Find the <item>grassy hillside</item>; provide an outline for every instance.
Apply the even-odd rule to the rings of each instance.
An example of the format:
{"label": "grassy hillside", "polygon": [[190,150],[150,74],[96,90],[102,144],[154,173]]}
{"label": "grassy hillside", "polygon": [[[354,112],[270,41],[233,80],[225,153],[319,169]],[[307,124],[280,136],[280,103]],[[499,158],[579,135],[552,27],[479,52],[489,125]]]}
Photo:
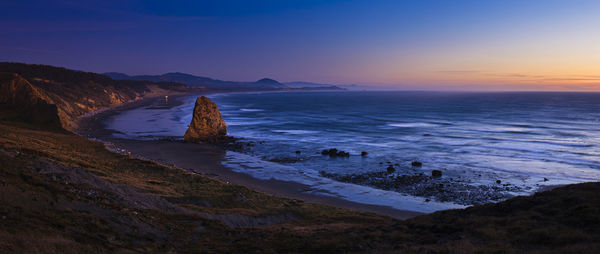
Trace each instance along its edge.
{"label": "grassy hillside", "polygon": [[1,196],[0,201],[0,249],[11,252],[38,252],[57,253],[80,252],[99,253],[113,251],[139,252],[156,251],[160,252],[173,251],[183,253],[196,251],[241,253],[312,252],[328,253],[361,252],[392,252],[400,250],[411,252],[494,252],[505,253],[522,252],[597,253],[600,247],[600,183],[590,183],[567,186],[528,197],[519,197],[500,203],[473,207],[465,210],[443,211],[405,221],[399,221],[386,217],[277,197],[257,192],[241,186],[230,185],[176,168],[136,159],[107,151],[101,143],[93,142],[69,133],[48,131],[20,123],[3,121],[0,125]]}

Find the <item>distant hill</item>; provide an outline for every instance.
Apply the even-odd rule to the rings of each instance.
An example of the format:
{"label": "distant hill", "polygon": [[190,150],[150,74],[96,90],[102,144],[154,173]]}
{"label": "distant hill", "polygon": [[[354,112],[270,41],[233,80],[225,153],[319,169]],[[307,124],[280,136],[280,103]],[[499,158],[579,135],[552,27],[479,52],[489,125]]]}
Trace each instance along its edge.
{"label": "distant hill", "polygon": [[335,85],[327,84],[309,82],[297,81],[295,82],[288,82],[284,83],[287,87],[291,88],[302,89],[328,89],[337,90],[341,90],[343,89]]}
{"label": "distant hill", "polygon": [[137,75],[131,76],[123,73],[113,72],[103,74],[117,80],[133,80],[142,81],[165,82],[175,82],[193,86],[200,86],[211,90],[242,91],[271,90],[345,90],[341,88],[333,85],[307,82],[296,82],[282,83],[270,78],[265,78],[252,82],[247,82],[227,81],[215,79],[178,72],[167,73],[160,75]]}
{"label": "distant hill", "polygon": [[193,86],[201,86],[209,89],[224,90],[269,90],[286,88],[285,85],[275,80],[266,78],[253,82],[247,82],[225,81],[178,72],[168,73],[160,75],[141,75],[131,76],[121,73],[112,72],[103,74],[115,79],[120,80],[139,80],[161,82],[175,82]]}
{"label": "distant hill", "polygon": [[267,78],[264,78],[257,81],[249,83],[248,84],[257,86],[261,86],[279,88],[287,88],[287,86],[275,80]]}

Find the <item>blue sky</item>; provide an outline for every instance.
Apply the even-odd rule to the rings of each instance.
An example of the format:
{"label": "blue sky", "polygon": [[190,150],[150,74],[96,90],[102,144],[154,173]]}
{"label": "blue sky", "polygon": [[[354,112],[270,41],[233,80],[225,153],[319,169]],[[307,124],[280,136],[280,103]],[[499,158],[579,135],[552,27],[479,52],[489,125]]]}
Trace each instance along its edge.
{"label": "blue sky", "polygon": [[600,1],[253,1],[8,1],[0,2],[4,13],[0,25],[6,36],[0,37],[0,60],[57,65],[75,69],[98,72],[116,71],[131,74],[155,74],[177,71],[229,80],[253,80],[269,77],[284,81],[304,80],[317,82],[379,84],[418,87],[475,87],[496,89],[553,90],[600,88],[600,73],[592,65],[600,66],[600,24]]}

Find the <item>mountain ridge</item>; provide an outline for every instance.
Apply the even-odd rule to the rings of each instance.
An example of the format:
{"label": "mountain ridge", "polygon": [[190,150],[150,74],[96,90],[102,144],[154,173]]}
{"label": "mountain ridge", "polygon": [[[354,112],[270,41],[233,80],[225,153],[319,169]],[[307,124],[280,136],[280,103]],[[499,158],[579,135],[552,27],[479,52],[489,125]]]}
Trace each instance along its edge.
{"label": "mountain ridge", "polygon": [[118,72],[106,72],[105,75],[118,80],[159,81],[168,81],[181,83],[192,86],[201,86],[209,89],[226,90],[270,90],[275,89],[304,90],[308,90],[312,89],[319,90],[329,89],[334,90],[345,90],[334,85],[323,84],[308,82],[293,82],[283,83],[271,78],[263,78],[256,81],[245,82],[243,81],[226,81],[202,76],[198,76],[191,74],[179,72],[171,72],[155,75],[130,75]]}
{"label": "mountain ridge", "polygon": [[[266,78],[253,82],[248,82],[226,81],[179,72],[173,72],[157,75],[135,75],[131,76],[123,73],[114,72],[104,73],[104,74],[114,79],[121,80],[155,81],[153,82],[162,81],[167,81],[176,82],[192,86],[198,86],[210,89],[227,90],[253,90],[260,89],[265,90],[286,88],[284,85],[274,80]],[[271,80],[275,82],[267,82],[267,80]]]}

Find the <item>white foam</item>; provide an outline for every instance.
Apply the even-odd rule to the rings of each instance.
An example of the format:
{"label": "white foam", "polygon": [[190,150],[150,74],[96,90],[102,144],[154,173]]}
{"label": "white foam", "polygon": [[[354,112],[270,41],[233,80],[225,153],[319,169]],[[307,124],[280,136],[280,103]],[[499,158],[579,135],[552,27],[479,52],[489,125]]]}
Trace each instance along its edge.
{"label": "white foam", "polygon": [[312,134],[319,133],[319,131],[300,130],[270,130],[273,132],[279,133],[283,133],[295,135],[308,134]]}
{"label": "white foam", "polygon": [[416,122],[418,123],[391,123],[386,125],[388,126],[404,128],[416,128],[429,127],[433,127],[438,126],[438,125],[430,123],[420,123]]}
{"label": "white foam", "polygon": [[266,121],[257,120],[259,121],[247,120],[226,120],[226,124],[229,126],[237,126],[254,125],[269,124],[273,122],[271,121]]}
{"label": "white foam", "polygon": [[262,180],[272,180],[293,181],[310,186],[312,190],[308,192],[314,194],[332,196],[359,203],[384,206],[388,206],[397,209],[428,213],[447,209],[464,208],[465,206],[447,202],[438,202],[434,201],[426,202],[426,198],[409,196],[396,192],[377,189],[365,186],[339,182],[323,177],[319,176],[318,172],[305,169],[300,171],[296,168],[275,163],[261,160],[255,157],[239,153],[228,151],[226,155],[226,159],[223,164],[236,172],[245,173]]}

